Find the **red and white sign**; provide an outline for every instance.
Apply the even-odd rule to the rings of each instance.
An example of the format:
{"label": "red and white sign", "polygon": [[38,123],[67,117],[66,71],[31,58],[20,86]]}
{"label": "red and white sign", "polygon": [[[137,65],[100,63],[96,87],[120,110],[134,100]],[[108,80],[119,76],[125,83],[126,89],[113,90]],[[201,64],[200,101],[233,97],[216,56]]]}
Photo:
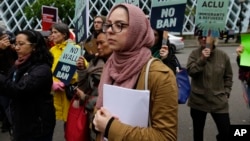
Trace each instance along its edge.
{"label": "red and white sign", "polygon": [[58,21],[58,8],[49,6],[44,6],[43,4],[42,9],[42,29],[43,31],[50,30],[51,26]]}

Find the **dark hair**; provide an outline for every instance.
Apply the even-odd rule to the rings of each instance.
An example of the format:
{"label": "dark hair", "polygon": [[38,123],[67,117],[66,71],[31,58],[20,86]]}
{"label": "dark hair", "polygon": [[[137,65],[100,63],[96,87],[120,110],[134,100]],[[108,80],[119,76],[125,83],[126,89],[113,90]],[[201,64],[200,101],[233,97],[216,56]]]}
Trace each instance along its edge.
{"label": "dark hair", "polygon": [[157,50],[160,50],[162,45],[163,35],[163,31],[158,29],[154,29],[158,34],[159,37],[158,41],[154,46],[158,47],[157,48]]}
{"label": "dark hair", "polygon": [[[158,43],[157,43],[154,45],[158,51],[159,49],[160,51],[162,44],[163,36],[163,32],[165,31],[157,29],[156,29],[152,29],[154,30],[158,33],[159,39],[158,38]],[[169,38],[167,40],[167,44],[166,45],[168,46],[169,54],[175,54],[174,50],[170,43]]]}
{"label": "dark hair", "polygon": [[94,17],[94,21],[96,18],[101,18],[103,23],[107,22],[106,21],[106,16],[98,15]]}
{"label": "dark hair", "polygon": [[61,33],[66,35],[64,39],[66,40],[69,39],[70,35],[70,32],[67,24],[61,23],[56,23],[52,25],[51,29],[54,28],[60,32]]}
{"label": "dark hair", "polygon": [[51,67],[52,67],[53,61],[53,57],[49,50],[47,46],[44,38],[41,33],[33,30],[25,30],[21,31],[16,35],[23,34],[27,36],[27,40],[31,43],[32,43],[32,46],[34,49],[31,55],[31,58],[32,62],[37,63],[46,63]]}
{"label": "dark hair", "polygon": [[202,37],[203,33],[204,32],[200,29],[200,25],[199,24],[195,26],[194,35],[195,36],[197,36],[200,37],[198,36]]}
{"label": "dark hair", "polygon": [[101,34],[107,34],[101,30],[101,31],[96,34],[96,38]]}

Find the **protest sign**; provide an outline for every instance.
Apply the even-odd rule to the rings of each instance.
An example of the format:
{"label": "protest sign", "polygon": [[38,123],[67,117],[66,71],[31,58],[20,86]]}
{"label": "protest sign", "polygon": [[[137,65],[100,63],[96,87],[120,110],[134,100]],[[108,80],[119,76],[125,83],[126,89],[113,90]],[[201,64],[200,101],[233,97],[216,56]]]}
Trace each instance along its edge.
{"label": "protest sign", "polygon": [[241,37],[241,43],[244,48],[244,51],[242,53],[240,57],[240,65],[243,66],[250,66],[250,40],[249,40],[250,38],[250,34],[242,34]]}
{"label": "protest sign", "polygon": [[219,37],[219,31],[221,31],[225,29],[227,13],[228,12],[229,0],[215,0],[217,1],[211,0],[198,0],[197,2],[195,20],[195,25],[198,26],[199,29],[203,31],[203,36],[207,36],[210,32],[212,37]]}
{"label": "protest sign", "polygon": [[66,85],[70,84],[70,82],[76,70],[76,62],[79,57],[80,57],[81,53],[81,49],[80,47],[76,47],[75,45],[71,43],[67,43],[67,45],[62,54],[55,69],[53,73],[53,75],[61,81]]}
{"label": "protest sign", "polygon": [[58,21],[58,8],[54,7],[48,6],[43,5],[42,8],[42,29],[43,31],[50,30],[51,26]]}
{"label": "protest sign", "polygon": [[76,43],[80,43],[82,41],[86,38],[87,38],[87,36],[89,29],[89,0],[76,0],[75,3],[75,29],[76,39]]}
{"label": "protest sign", "polygon": [[139,0],[116,0],[115,2],[116,4],[123,3],[127,3],[132,4],[139,7]]}
{"label": "protest sign", "polygon": [[183,27],[184,14],[185,12],[186,4],[187,0],[164,0],[160,1],[152,1],[151,12],[150,20],[152,28],[157,29],[165,30],[175,32],[181,32]]}

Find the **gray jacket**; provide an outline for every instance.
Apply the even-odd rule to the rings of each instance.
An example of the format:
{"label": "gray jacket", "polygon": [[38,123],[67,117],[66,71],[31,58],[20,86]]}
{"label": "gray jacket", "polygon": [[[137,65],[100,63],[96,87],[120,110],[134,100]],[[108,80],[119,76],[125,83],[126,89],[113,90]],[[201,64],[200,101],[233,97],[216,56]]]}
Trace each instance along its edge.
{"label": "gray jacket", "polygon": [[201,60],[201,55],[202,47],[197,49],[193,50],[188,59],[187,68],[188,72],[191,77],[191,94],[188,102],[188,106],[195,109],[207,112],[222,113],[228,113],[228,100],[231,90],[233,82],[232,83],[233,74],[231,64],[228,55],[224,52],[218,49],[214,48],[211,53],[210,57],[206,60]]}

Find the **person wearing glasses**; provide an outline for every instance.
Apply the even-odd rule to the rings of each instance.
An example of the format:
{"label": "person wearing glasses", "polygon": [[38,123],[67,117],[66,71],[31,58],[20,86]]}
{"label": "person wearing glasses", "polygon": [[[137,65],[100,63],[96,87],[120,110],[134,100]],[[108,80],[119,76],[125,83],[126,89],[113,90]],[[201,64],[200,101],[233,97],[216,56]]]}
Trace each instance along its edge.
{"label": "person wearing glasses", "polygon": [[178,97],[176,80],[173,72],[164,64],[158,59],[154,60],[150,66],[148,86],[150,91],[150,104],[149,113],[150,117],[149,122],[150,123],[149,127],[137,127],[126,124],[119,120],[119,117],[114,117],[110,111],[103,106],[103,85],[108,84],[132,89],[145,90],[144,86],[145,68],[148,61],[152,58],[150,48],[154,43],[154,34],[149,21],[141,9],[131,4],[118,4],[111,9],[106,22],[103,26],[103,30],[106,34],[108,41],[109,47],[114,51],[105,64],[99,85],[98,92],[99,94],[97,99],[96,108],[97,108],[93,122],[95,130],[99,132],[97,140],[102,140],[104,136],[110,141],[176,141],[177,137]]}
{"label": "person wearing glasses", "polygon": [[94,23],[93,21],[94,25],[93,23],[94,29],[94,33],[93,33],[95,37],[96,38],[99,32],[100,33],[102,30],[102,26],[105,22],[106,21],[106,17],[101,15],[98,15],[94,17]]}
{"label": "person wearing glasses", "polygon": [[[153,57],[161,59],[165,65],[167,65],[176,75],[176,67],[179,67],[179,62],[177,58],[173,49],[170,44],[169,39],[163,39],[163,30],[153,29],[154,33],[155,40],[154,44],[150,49],[152,53]],[[163,40],[166,40],[166,43],[162,44]]]}
{"label": "person wearing glasses", "polygon": [[[94,17],[93,26],[93,28],[92,35],[91,35],[84,41],[84,45],[86,45],[87,43],[91,43],[95,46],[92,47],[97,48],[95,45],[96,43],[96,39],[98,34],[102,31],[102,27],[105,21],[106,21],[106,17],[101,15],[98,15]],[[87,51],[84,56],[85,58],[88,62],[92,59],[95,58],[95,53],[96,53],[98,52],[93,52],[90,50],[91,51],[85,50]],[[91,49],[94,50],[98,50],[96,49]]]}
{"label": "person wearing glasses", "polygon": [[51,69],[53,61],[53,56],[49,51],[46,45],[45,41],[43,37],[39,32],[32,30],[23,30],[17,34],[14,48],[18,56],[8,76],[0,74],[0,88],[1,94],[5,91],[5,96],[11,99],[9,107],[9,115],[11,120],[13,133],[13,141],[52,141],[53,134],[55,125],[55,109],[53,103],[53,97],[50,92],[51,92],[52,78],[52,73]]}
{"label": "person wearing glasses", "polygon": [[218,134],[216,137],[217,141],[229,141],[229,131],[230,124],[229,111],[229,105],[228,103],[233,82],[233,74],[229,56],[225,52],[215,47],[216,39],[210,36],[206,37],[202,35],[202,30],[197,30],[198,40],[200,47],[192,51],[188,58],[187,65],[187,70],[191,78],[191,93],[188,101],[188,105],[190,108],[190,112],[193,123],[193,135],[194,141],[203,141],[204,139],[203,132],[204,134],[204,129],[207,113],[210,113],[212,117],[216,124],[218,130]]}

